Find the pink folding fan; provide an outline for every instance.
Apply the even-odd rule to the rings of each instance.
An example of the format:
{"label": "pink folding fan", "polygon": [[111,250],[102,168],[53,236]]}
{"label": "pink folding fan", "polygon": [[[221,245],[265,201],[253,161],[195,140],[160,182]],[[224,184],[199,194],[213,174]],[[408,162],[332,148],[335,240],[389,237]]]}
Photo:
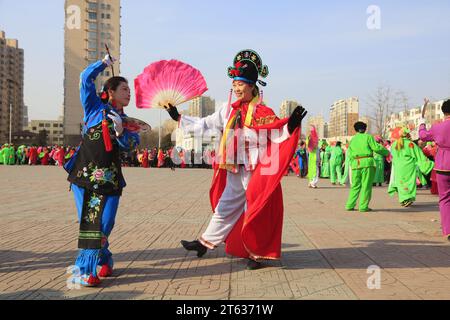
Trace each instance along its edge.
{"label": "pink folding fan", "polygon": [[176,106],[200,96],[208,89],[205,80],[200,71],[185,63],[175,60],[163,60],[151,64],[144,69],[143,73],[138,76],[135,80],[136,106],[139,108],[162,108],[166,107],[170,104]]}

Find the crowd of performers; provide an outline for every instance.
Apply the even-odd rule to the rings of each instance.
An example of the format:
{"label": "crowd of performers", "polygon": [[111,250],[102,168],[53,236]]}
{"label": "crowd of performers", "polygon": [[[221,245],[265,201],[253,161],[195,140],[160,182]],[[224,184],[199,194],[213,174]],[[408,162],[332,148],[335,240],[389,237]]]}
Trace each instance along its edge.
{"label": "crowd of performers", "polygon": [[28,146],[22,145],[17,147],[13,144],[5,144],[0,147],[0,164],[7,165],[50,165],[63,166],[72,157],[75,152],[75,148],[55,145],[56,146]]}
{"label": "crowd of performers", "polygon": [[[350,183],[350,193],[346,206],[347,210],[353,211],[359,198],[359,212],[370,211],[369,205],[373,185],[389,181],[389,193],[398,195],[401,206],[410,206],[415,199],[418,176],[423,186],[435,183],[434,190],[439,193],[444,235],[450,236],[450,157],[450,140],[449,135],[450,101],[445,102],[443,108],[447,120],[427,131],[424,124],[420,128],[421,148],[411,140],[407,128],[396,130],[390,141],[384,141],[366,133],[366,124],[359,122],[355,124],[356,134],[348,145],[319,143],[315,129],[298,148],[302,121],[308,112],[299,105],[289,118],[279,119],[263,100],[263,95],[257,85],[267,85],[259,77],[266,78],[269,72],[256,51],[246,49],[237,54],[227,74],[232,80],[228,104],[208,117],[202,118],[180,115],[176,107],[169,104],[165,106],[170,116],[183,131],[201,135],[207,130],[218,130],[221,134],[220,146],[216,152],[207,154],[213,164],[214,173],[209,195],[212,215],[206,229],[194,241],[182,240],[181,244],[186,250],[195,252],[199,258],[225,242],[225,253],[235,257],[247,259],[247,270],[261,269],[263,260],[280,260],[283,222],[283,198],[281,180],[292,168],[299,177],[308,177],[310,188],[317,188],[320,178],[330,177],[332,183],[343,185]],[[104,59],[88,66],[80,76],[80,96],[84,114],[84,126],[81,144],[65,165],[77,209],[79,223],[78,252],[73,273],[79,274],[74,280],[86,287],[99,286],[102,278],[111,276],[114,271],[113,255],[109,249],[109,238],[114,226],[122,191],[126,184],[122,172],[121,152],[132,152],[140,143],[139,135],[123,127],[127,116],[124,112],[130,101],[130,88],[125,78],[115,76],[106,81],[99,96],[94,83],[97,76],[116,61],[108,54]],[[163,160],[178,157],[186,160],[183,150],[171,149],[166,152],[142,150],[136,154],[142,166],[163,164]],[[236,152],[236,143],[244,136],[250,140],[243,153]],[[249,146],[256,145],[264,134],[265,144],[256,149]],[[264,152],[257,154],[259,148],[264,148]],[[232,102],[233,92],[237,101]]]}
{"label": "crowd of performers", "polygon": [[345,207],[347,211],[354,211],[359,198],[358,211],[363,212],[373,211],[369,206],[372,196],[372,187],[381,186],[386,182],[389,195],[398,197],[399,205],[406,208],[411,206],[416,200],[417,188],[425,188],[430,190],[431,194],[438,195],[441,219],[441,227],[443,235],[450,241],[450,114],[450,100],[443,101],[442,110],[445,117],[443,121],[437,122],[427,129],[425,115],[429,101],[425,98],[420,126],[418,132],[419,139],[412,141],[410,129],[406,126],[394,128],[388,141],[378,136],[375,137],[366,133],[367,125],[362,122],[355,123],[354,128],[357,133],[350,141],[343,146],[341,142],[332,142],[328,145],[325,141],[318,142],[317,132],[313,126],[305,142],[300,143],[300,148],[295,155],[286,174],[291,170],[298,176],[308,178],[310,188],[318,188],[318,183],[321,178],[329,179],[333,185],[350,185],[350,191]]}
{"label": "crowd of performers", "polygon": [[[198,168],[211,169],[214,162],[214,150],[206,150],[202,153],[197,153],[193,150],[185,150],[181,148],[172,148],[166,150],[155,148],[151,149],[147,148],[142,149],[136,148],[130,151],[120,152],[120,158],[123,167],[163,168]],[[0,165],[27,165],[62,166],[70,160],[76,151],[76,147],[52,146],[28,146],[22,145],[17,147],[13,144],[4,144],[0,149]]]}
{"label": "crowd of performers", "polygon": [[154,148],[150,150],[146,148],[146,149],[137,150],[136,157],[136,162],[131,162],[135,166],[140,166],[144,168],[148,168],[152,167],[157,168],[197,168],[210,169],[214,166],[215,150],[206,149],[201,153],[196,152],[193,150],[185,150],[179,147],[173,147],[168,150],[165,150]]}
{"label": "crowd of performers", "polygon": [[[386,149],[388,153],[371,152],[374,154],[368,158],[373,160],[362,160],[374,165],[375,170],[372,182],[372,187],[380,187],[384,184],[389,185],[389,193],[393,194],[398,191],[393,186],[400,173],[395,176],[391,176],[393,162],[397,163],[398,170],[405,171],[407,176],[413,177],[408,179],[409,185],[414,183],[418,189],[428,189],[433,194],[438,195],[438,187],[436,177],[436,171],[433,167],[438,148],[434,141],[411,140],[410,131],[407,127],[399,127],[392,132],[392,140],[385,140],[378,136],[374,137],[375,142]],[[318,188],[319,179],[328,179],[333,185],[350,186],[350,169],[349,142],[343,145],[341,141],[331,141],[321,140],[315,149],[309,150],[305,141],[301,141],[288,170],[287,174],[294,173],[297,177],[308,179],[310,188]],[[409,207],[415,200],[415,189],[408,187],[408,192],[404,193],[405,188],[402,188],[400,197],[402,206]],[[404,154],[405,144],[415,153],[414,170],[401,161],[412,155]],[[417,172],[416,176],[410,172]],[[360,163],[362,158],[359,158]]]}

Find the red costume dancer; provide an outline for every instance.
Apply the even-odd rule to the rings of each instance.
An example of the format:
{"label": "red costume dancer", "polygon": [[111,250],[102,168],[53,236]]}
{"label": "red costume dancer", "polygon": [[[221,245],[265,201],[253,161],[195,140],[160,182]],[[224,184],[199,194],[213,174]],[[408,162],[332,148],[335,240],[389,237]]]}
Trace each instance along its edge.
{"label": "red costume dancer", "polygon": [[164,166],[164,154],[162,150],[163,149],[159,149],[157,158],[158,160],[158,162],[157,167],[160,168]]}
{"label": "red costume dancer", "polygon": [[65,151],[63,147],[59,147],[55,153],[54,158],[58,166],[62,167],[64,165],[65,159]]}
{"label": "red costume dancer", "polygon": [[149,166],[149,154],[148,149],[145,149],[142,155],[142,167],[144,168],[148,168]]}
{"label": "red costume dancer", "polygon": [[181,161],[181,166],[179,167],[183,168],[186,168],[185,153],[182,149],[179,154]]}
{"label": "red costume dancer", "polygon": [[47,148],[43,148],[43,151],[41,152],[39,156],[41,160],[41,165],[43,165],[47,166],[49,163],[49,153]]}
{"label": "red costume dancer", "polygon": [[214,130],[223,133],[216,160],[210,196],[211,205],[214,213],[209,225],[198,241],[181,241],[185,249],[196,251],[199,257],[203,256],[208,249],[213,249],[223,242],[226,242],[226,252],[231,255],[248,259],[248,269],[256,269],[261,266],[259,260],[264,259],[279,259],[281,255],[281,240],[283,220],[283,201],[280,181],[289,166],[299,140],[299,127],[306,112],[302,107],[298,107],[289,119],[279,120],[271,108],[264,104],[256,84],[266,85],[258,79],[258,74],[265,78],[268,74],[268,67],[262,65],[259,55],[251,50],[244,50],[237,55],[234,61],[234,67],[230,67],[228,74],[233,80],[233,89],[238,101],[223,108],[212,115],[202,119],[179,115],[177,109],[171,105],[169,112],[172,119],[179,121],[180,127],[187,131],[193,131],[200,134],[207,130]]}
{"label": "red costume dancer", "polygon": [[37,148],[35,147],[31,147],[29,151],[29,165],[36,165],[37,163],[38,155]]}

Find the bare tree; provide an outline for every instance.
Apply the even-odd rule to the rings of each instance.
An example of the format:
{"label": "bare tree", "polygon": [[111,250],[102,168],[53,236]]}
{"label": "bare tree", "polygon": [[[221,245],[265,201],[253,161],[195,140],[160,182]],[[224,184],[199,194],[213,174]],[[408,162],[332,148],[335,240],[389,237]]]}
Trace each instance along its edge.
{"label": "bare tree", "polygon": [[[388,119],[397,109],[399,98],[407,97],[402,93],[394,93],[390,86],[379,86],[374,94],[368,97],[368,105],[370,109],[369,113],[369,117],[372,122],[375,134],[385,137],[387,137],[386,127],[386,123]],[[407,98],[405,99],[406,103],[407,103]]]}
{"label": "bare tree", "polygon": [[397,91],[395,94],[394,101],[394,105],[396,106],[400,106],[398,107],[402,109],[402,111],[408,112],[410,108],[408,96],[402,91]]}

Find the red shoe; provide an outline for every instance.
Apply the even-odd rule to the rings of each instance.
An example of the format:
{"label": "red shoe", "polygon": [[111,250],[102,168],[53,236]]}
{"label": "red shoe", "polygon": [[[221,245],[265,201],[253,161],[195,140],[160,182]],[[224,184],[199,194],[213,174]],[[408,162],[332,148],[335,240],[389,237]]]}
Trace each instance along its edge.
{"label": "red shoe", "polygon": [[105,265],[103,265],[99,273],[98,272],[98,276],[104,278],[112,276],[113,270],[114,269],[107,264]]}
{"label": "red shoe", "polygon": [[79,284],[84,287],[97,287],[101,282],[99,278],[98,277],[94,277],[92,274],[88,277],[87,275],[83,275],[78,278]]}

